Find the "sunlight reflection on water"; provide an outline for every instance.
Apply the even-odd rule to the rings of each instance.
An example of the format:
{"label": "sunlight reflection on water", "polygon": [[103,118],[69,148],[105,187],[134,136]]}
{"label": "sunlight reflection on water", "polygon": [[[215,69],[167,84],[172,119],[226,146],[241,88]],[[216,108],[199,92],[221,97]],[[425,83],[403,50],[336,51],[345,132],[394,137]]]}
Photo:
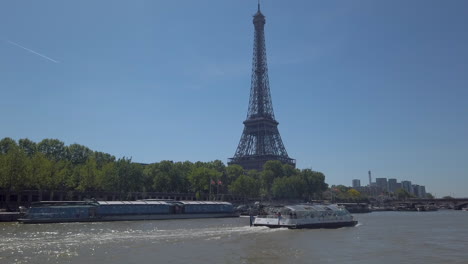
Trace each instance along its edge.
{"label": "sunlight reflection on water", "polygon": [[49,224],[32,225],[12,224],[0,224],[0,259],[2,263],[116,263],[144,263],[150,260],[162,263],[275,263],[283,262],[308,263],[313,260],[325,263],[337,262],[342,263],[394,263],[409,261],[431,263],[445,262],[462,263],[467,260],[468,254],[464,248],[468,243],[468,213],[456,211],[441,211],[439,212],[415,213],[387,212],[356,215],[360,223],[353,228],[306,230],[271,229],[264,227],[250,227],[247,218],[204,219],[155,221]]}

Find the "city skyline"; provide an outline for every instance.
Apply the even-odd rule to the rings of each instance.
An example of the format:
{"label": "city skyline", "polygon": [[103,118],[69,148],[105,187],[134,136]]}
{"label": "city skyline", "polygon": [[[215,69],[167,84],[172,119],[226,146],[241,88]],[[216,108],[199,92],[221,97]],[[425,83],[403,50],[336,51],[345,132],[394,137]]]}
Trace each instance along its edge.
{"label": "city skyline", "polygon": [[[45,138],[56,138],[68,144],[78,143],[120,157],[132,157],[133,161],[147,163],[169,160],[208,161],[218,159],[226,163],[239,141],[240,124],[245,120],[250,85],[253,29],[250,21],[257,8],[257,1],[225,2],[211,0],[193,1],[81,1],[77,3],[48,0],[39,2],[1,2],[0,10],[0,90],[4,99],[0,104],[0,137],[27,138],[37,142]],[[467,198],[468,123],[463,118],[468,115],[466,70],[468,35],[466,31],[468,3],[461,1],[397,1],[387,2],[363,1],[358,4],[337,1],[319,2],[303,1],[285,2],[272,0],[262,2],[262,12],[267,18],[266,37],[272,99],[280,125],[281,135],[290,156],[296,159],[298,168],[311,168],[324,173],[328,184],[349,184],[350,179],[366,180],[368,170],[372,170],[374,177],[405,179],[424,184],[429,192],[439,197],[447,195]]]}

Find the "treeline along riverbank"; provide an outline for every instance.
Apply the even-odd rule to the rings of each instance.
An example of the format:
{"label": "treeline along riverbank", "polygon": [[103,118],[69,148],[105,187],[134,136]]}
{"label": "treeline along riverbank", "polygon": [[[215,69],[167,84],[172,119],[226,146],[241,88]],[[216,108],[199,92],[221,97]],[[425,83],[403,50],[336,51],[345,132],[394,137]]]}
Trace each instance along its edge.
{"label": "treeline along riverbank", "polygon": [[276,161],[270,161],[265,164],[263,171],[246,171],[238,165],[227,166],[220,160],[205,162],[183,162],[163,161],[150,164],[135,163],[129,158],[117,158],[110,154],[92,150],[85,146],[77,144],[65,145],[62,141],[55,139],[45,139],[37,143],[27,139],[14,140],[10,138],[3,138],[0,142],[0,192],[4,194],[0,196],[4,205],[7,200],[32,201],[46,197],[53,199],[95,198],[100,194],[108,194],[103,196],[121,199],[134,199],[136,193],[144,194],[151,193],[168,193],[191,194],[196,200],[210,199],[224,195],[231,195],[244,198],[281,199],[288,198],[308,200],[319,198],[328,187],[323,174],[309,169],[300,170]]}

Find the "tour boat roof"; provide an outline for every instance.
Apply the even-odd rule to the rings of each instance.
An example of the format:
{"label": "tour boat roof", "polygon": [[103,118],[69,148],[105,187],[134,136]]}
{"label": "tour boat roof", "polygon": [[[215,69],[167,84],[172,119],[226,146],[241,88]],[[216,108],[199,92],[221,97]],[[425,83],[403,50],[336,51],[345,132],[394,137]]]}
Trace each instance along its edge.
{"label": "tour boat roof", "polygon": [[157,204],[162,205],[167,205],[171,204],[165,201],[151,201],[139,200],[137,201],[98,201],[97,203],[100,205],[153,205]]}
{"label": "tour boat roof", "polygon": [[284,206],[287,208],[293,211],[337,211],[343,209],[335,204],[325,205],[317,204],[311,205],[313,204],[300,204],[296,205],[290,205]]}
{"label": "tour boat roof", "polygon": [[178,201],[176,202],[181,203],[185,205],[198,204],[203,205],[214,204],[218,204],[231,205],[231,204],[227,202],[217,201]]}

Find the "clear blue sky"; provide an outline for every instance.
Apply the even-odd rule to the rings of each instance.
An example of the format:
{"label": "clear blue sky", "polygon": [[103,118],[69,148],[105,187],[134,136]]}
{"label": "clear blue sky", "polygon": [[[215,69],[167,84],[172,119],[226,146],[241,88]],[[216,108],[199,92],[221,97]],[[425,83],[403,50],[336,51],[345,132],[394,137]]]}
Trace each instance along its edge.
{"label": "clear blue sky", "polygon": [[[256,12],[256,1],[183,0],[173,1],[94,1],[94,0],[0,1],[0,137],[28,138],[37,142],[45,138],[57,138],[68,144],[77,143],[121,157],[132,157],[134,161],[148,163],[164,160],[185,161],[207,161],[219,159],[225,162],[234,154],[241,135],[248,105],[253,41],[252,15]],[[299,168],[310,168],[324,172],[328,183],[350,185],[353,178],[367,184],[367,170],[372,170],[374,177],[395,178],[425,185],[427,190],[438,195],[468,196],[468,0],[441,1],[423,0],[298,1],[264,0],[261,8],[267,19],[266,36],[272,98],[279,129],[289,155],[296,159]]]}

